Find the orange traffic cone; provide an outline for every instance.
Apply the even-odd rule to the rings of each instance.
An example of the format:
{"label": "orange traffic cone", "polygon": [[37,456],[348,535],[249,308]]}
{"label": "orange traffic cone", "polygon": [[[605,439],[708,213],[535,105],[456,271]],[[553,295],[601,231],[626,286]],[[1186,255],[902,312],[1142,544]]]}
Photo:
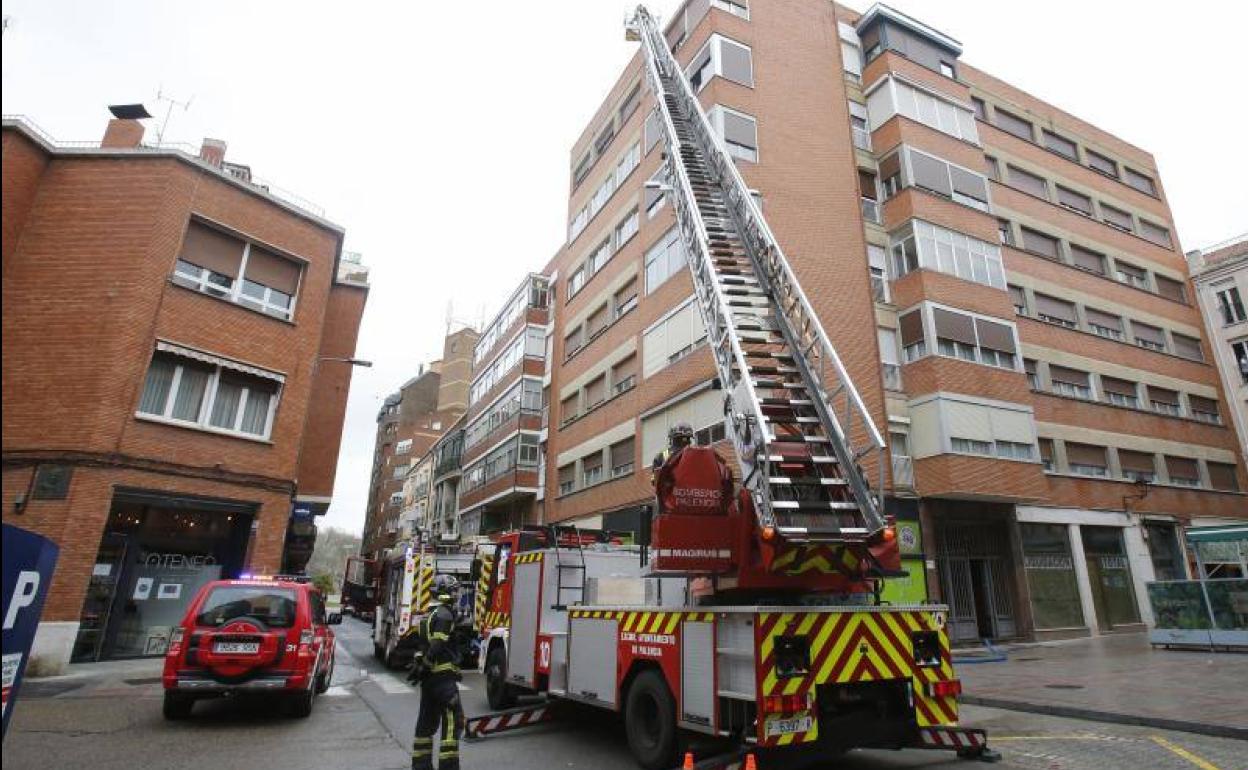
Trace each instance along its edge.
{"label": "orange traffic cone", "polygon": [[682,770],[694,770],[694,758],[692,752],[685,752],[682,766]]}
{"label": "orange traffic cone", "polygon": [[746,754],[746,759],[744,767],[744,770],[757,770],[757,766],[755,757],[753,753]]}

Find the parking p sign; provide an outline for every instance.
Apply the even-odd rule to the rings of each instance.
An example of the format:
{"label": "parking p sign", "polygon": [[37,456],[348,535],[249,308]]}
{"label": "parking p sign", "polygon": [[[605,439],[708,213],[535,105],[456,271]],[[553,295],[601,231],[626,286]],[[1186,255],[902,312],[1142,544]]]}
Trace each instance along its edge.
{"label": "parking p sign", "polygon": [[3,524],[2,570],[3,574],[3,626],[2,641],[3,663],[3,731],[6,736],[10,717],[25,668],[59,550],[57,546],[46,538],[8,524]]}

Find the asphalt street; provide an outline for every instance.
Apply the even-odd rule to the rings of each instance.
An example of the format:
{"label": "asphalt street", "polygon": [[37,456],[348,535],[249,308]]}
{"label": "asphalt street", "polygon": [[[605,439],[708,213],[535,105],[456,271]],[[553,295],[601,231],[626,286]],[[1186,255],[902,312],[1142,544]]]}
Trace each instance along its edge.
{"label": "asphalt street", "polygon": [[[188,722],[166,723],[160,713],[159,661],[141,661],[113,671],[30,682],[17,707],[4,745],[3,758],[9,769],[57,767],[102,770],[142,767],[146,770],[181,769],[191,765],[223,769],[263,767],[267,770],[338,768],[406,768],[419,693],[404,682],[402,672],[389,671],[373,658],[368,626],[349,617],[338,629],[339,646],[333,687],[317,701],[313,715],[303,720],[286,717],[268,701],[199,703]],[[1248,770],[1248,743],[1229,739],[967,706],[962,709],[963,723],[988,729],[991,743],[1003,754],[1001,770]],[[620,722],[612,715],[581,708],[567,721],[495,736],[464,745],[464,767],[527,770],[590,768],[597,770],[633,770]],[[977,768],[944,752],[904,751],[857,751],[824,765],[829,770],[889,770],[895,768]],[[469,672],[460,689],[469,716],[488,712],[481,675]],[[713,747],[699,747],[698,760],[712,753]]]}

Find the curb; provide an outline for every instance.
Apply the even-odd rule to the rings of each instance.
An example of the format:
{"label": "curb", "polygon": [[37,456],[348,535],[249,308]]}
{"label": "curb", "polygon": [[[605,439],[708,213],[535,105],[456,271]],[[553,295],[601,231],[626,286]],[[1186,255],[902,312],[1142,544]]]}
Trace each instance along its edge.
{"label": "curb", "polygon": [[1242,740],[1248,740],[1248,728],[1220,724],[1204,723],[1102,711],[1069,706],[1033,703],[992,697],[982,697],[963,694],[958,699],[960,703],[1017,711],[1084,720],[1146,727]]}

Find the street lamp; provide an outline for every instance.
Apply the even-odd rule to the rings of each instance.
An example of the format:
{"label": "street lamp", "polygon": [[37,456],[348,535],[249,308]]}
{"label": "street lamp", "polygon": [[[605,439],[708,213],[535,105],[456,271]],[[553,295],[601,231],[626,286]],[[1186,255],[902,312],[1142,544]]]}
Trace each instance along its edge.
{"label": "street lamp", "polygon": [[321,361],[343,362],[355,366],[370,368],[373,366],[373,362],[366,360],[355,358],[329,357],[319,357]]}

